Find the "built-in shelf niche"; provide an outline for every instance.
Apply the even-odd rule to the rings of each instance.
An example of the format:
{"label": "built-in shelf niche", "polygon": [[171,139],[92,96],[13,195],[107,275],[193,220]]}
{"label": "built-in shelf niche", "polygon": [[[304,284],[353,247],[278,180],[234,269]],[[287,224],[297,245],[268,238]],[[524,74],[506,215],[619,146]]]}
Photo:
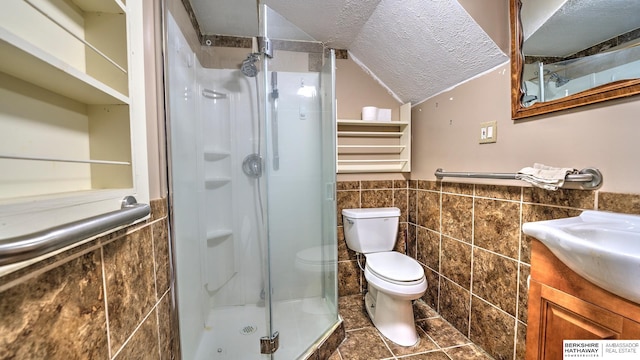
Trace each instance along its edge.
{"label": "built-in shelf niche", "polygon": [[114,0],[4,0],[0,14],[0,49],[3,59],[0,63],[0,127],[4,128],[0,135],[0,166],[5,169],[0,176],[0,200],[12,201],[19,198],[92,190],[133,188],[133,183],[128,62],[127,16],[124,3]]}
{"label": "built-in shelf niche", "polygon": [[120,0],[3,0],[0,5],[0,113],[0,222],[0,239],[20,235],[120,209],[123,196],[133,195],[142,203],[149,202],[147,162],[146,158],[143,9],[143,2],[133,2],[129,5]]}
{"label": "built-in shelf niche", "polygon": [[400,106],[400,119],[393,121],[370,121],[343,119],[337,119],[337,173],[389,172],[411,172],[411,120],[410,113],[411,103]]}

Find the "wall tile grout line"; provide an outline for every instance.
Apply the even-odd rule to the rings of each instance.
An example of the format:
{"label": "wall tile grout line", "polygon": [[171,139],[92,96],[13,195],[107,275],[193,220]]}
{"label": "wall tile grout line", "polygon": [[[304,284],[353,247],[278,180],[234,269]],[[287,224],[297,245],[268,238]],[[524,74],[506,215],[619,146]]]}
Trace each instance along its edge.
{"label": "wall tile grout line", "polygon": [[[154,228],[151,223],[149,226],[150,227],[152,251],[153,265],[154,291],[156,299],[156,303],[152,306],[152,310],[155,309],[156,321],[156,333],[158,348],[158,359],[161,359],[160,338],[160,333],[159,329],[160,325],[159,313],[157,310],[158,305],[160,302],[160,296],[158,296],[158,285],[157,276],[158,268],[156,260],[156,235],[153,230]],[[163,218],[157,220],[157,222],[161,221]]]}
{"label": "wall tile grout line", "polygon": [[471,250],[470,269],[469,300],[468,328],[467,335],[468,338],[471,338],[471,326],[473,309],[474,279],[474,263],[476,247],[475,244],[475,207],[476,203],[475,190],[475,184],[472,191],[473,196],[471,214],[472,223],[471,226]]}
{"label": "wall tile grout line", "polygon": [[157,327],[156,328],[156,334],[158,345],[158,359],[162,359],[161,339],[160,336],[160,315],[158,310],[157,312],[157,305],[158,307],[157,303],[154,307],[156,316]]}
{"label": "wall tile grout line", "polygon": [[112,358],[110,325],[109,316],[108,305],[106,273],[105,267],[104,254],[104,250],[101,245],[100,250],[101,267],[102,275],[102,282],[104,305],[105,316],[106,330],[108,358],[110,359]]}
{"label": "wall tile grout line", "polygon": [[517,359],[518,343],[518,335],[520,304],[520,285],[522,280],[521,275],[522,271],[521,270],[523,265],[521,261],[522,244],[523,238],[522,233],[523,209],[524,190],[521,187],[521,192],[518,221],[519,220],[518,244],[518,262],[516,282],[517,286],[516,293],[516,304],[515,313],[516,317],[514,333],[513,346],[513,359]]}

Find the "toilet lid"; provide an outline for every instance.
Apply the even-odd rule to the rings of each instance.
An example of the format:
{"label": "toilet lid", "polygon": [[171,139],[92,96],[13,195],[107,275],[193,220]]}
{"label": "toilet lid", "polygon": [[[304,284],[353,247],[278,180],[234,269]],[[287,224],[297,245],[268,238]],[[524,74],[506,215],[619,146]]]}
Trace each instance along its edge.
{"label": "toilet lid", "polygon": [[424,271],[422,267],[415,259],[395,251],[390,251],[388,252],[371,253],[366,255],[366,265],[372,272],[381,277],[395,281],[406,282],[411,282],[422,279],[424,276]]}

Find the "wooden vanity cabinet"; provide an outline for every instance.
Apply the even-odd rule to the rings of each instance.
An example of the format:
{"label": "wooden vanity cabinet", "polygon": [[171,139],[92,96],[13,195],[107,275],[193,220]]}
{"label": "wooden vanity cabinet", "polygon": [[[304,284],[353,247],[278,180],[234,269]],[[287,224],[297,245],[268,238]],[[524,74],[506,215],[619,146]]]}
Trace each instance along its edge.
{"label": "wooden vanity cabinet", "polygon": [[600,339],[621,340],[640,339],[640,305],[619,297],[589,282],[567,267],[542,243],[534,239],[532,242],[531,277],[529,292],[526,360],[554,360],[563,358],[563,340],[589,340]]}

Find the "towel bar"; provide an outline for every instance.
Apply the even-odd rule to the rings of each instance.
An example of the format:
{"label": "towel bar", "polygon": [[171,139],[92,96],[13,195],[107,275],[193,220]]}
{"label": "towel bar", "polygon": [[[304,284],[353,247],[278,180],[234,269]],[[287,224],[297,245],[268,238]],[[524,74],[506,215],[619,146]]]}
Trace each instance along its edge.
{"label": "towel bar", "polygon": [[122,202],[121,209],[58,226],[33,233],[0,240],[0,266],[7,265],[37,257],[48,253],[123,225],[129,224],[150,214],[150,206],[146,204],[138,204],[134,196],[126,196]]}
{"label": "towel bar", "polygon": [[[603,177],[601,172],[595,168],[586,168],[581,170],[580,170],[578,174],[570,174],[566,176],[565,181],[568,182],[576,182],[583,183],[582,186],[587,189],[593,189],[598,187],[601,185]],[[460,172],[445,172],[442,168],[438,168],[434,174],[436,178],[440,180],[445,177],[473,178],[496,179],[501,179],[516,180],[516,173],[498,173]]]}

